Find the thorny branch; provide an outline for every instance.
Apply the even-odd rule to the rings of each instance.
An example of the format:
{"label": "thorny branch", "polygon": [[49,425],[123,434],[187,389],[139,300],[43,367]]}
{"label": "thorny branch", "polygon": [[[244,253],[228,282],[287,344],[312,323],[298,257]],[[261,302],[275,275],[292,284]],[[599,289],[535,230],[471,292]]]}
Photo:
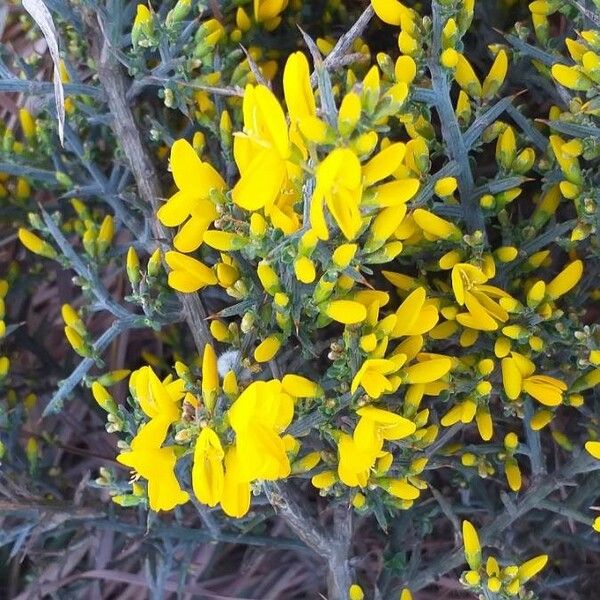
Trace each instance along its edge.
{"label": "thorny branch", "polygon": [[[490,542],[513,523],[532,510],[543,507],[547,497],[563,485],[566,480],[570,479],[575,475],[587,472],[596,468],[600,468],[589,455],[582,453],[557,471],[540,479],[523,495],[521,500],[513,505],[510,510],[503,510],[494,520],[481,530],[482,545]],[[431,564],[428,568],[424,569],[413,578],[402,584],[408,587],[414,592],[424,588],[449,571],[458,567],[464,563],[463,548],[458,548],[441,556]]]}
{"label": "thorny branch", "polygon": [[275,482],[270,482],[263,485],[267,497],[271,505],[282,517],[299,538],[309,546],[314,552],[327,561],[328,573],[327,585],[328,589],[328,600],[345,600],[352,581],[348,560],[352,539],[352,513],[342,506],[335,506],[333,516],[333,526],[332,535],[322,529],[319,525],[294,498],[290,487],[287,483]]}
{"label": "thorny branch", "polygon": [[[374,11],[371,5],[369,5],[349,30],[343,35],[340,38],[332,50],[323,61],[322,68],[329,70],[337,68],[343,64],[344,55],[349,50],[356,39],[361,36],[374,15]],[[314,87],[317,82],[317,73],[316,71],[311,74],[311,83]]]}
{"label": "thorny branch", "polygon": [[[107,38],[101,33],[103,28],[99,17],[99,27],[91,21],[91,16],[88,20],[90,33],[94,36],[97,46],[98,77],[106,93],[108,106],[113,118],[112,124],[117,138],[121,143],[135,180],[140,195],[146,205],[155,213],[162,194],[155,168],[143,142],[132,112],[126,100],[126,87],[124,75]],[[206,322],[207,314],[197,294],[177,294],[183,307],[184,316],[194,340],[198,352],[201,353],[206,343],[211,339]],[[171,235],[159,222],[156,218],[152,218],[152,225],[157,243],[166,246]]]}

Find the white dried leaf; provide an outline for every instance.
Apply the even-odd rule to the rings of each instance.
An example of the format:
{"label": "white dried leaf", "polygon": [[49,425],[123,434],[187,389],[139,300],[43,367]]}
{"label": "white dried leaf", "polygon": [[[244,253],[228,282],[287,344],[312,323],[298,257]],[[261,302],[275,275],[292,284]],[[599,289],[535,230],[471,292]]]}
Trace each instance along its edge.
{"label": "white dried leaf", "polygon": [[59,67],[60,59],[58,47],[58,40],[55,28],[51,14],[42,0],[22,0],[23,6],[31,16],[41,30],[47,43],[48,47],[54,66],[53,78],[54,84],[54,90],[58,122],[58,132],[61,143],[63,145],[65,116],[64,95],[64,90],[62,82],[60,78]]}

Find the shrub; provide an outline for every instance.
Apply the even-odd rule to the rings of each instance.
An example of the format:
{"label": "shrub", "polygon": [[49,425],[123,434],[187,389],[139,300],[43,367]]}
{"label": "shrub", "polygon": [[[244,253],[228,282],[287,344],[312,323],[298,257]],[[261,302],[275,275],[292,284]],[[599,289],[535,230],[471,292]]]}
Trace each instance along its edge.
{"label": "shrub", "polygon": [[[175,592],[220,597],[211,587],[228,569],[213,565],[198,592],[194,552],[207,541],[285,548],[275,572],[303,564],[299,556],[306,547],[319,559],[319,578],[307,571],[268,593],[271,578],[243,578],[227,592],[254,597],[419,598],[419,590],[457,589],[484,599],[550,597],[566,586],[572,597],[590,597],[600,521],[591,507],[598,496],[600,344],[597,307],[600,54],[598,6],[538,0],[525,7],[506,2],[446,0],[411,7],[394,0],[372,0],[371,4],[288,0],[134,3],[123,0],[72,2],[32,0],[10,8],[7,21],[25,44],[4,44],[0,86],[18,109],[6,122],[0,164],[7,274],[0,288],[3,348],[0,383],[5,391],[2,415],[4,544],[14,556],[37,545],[40,552],[9,585],[14,594],[88,593],[84,577],[148,587],[155,598]],[[50,550],[69,548],[74,575],[60,580]],[[138,562],[122,561],[127,536],[139,539],[148,537]],[[113,536],[99,563],[88,540],[103,540],[107,530]],[[276,515],[295,538],[277,539]],[[94,456],[87,464],[64,458],[64,452]],[[60,318],[66,344],[54,335]],[[96,582],[97,598],[112,593]],[[37,53],[45,41],[51,60]],[[95,568],[77,566],[85,555]],[[240,566],[234,554],[229,576]]]}

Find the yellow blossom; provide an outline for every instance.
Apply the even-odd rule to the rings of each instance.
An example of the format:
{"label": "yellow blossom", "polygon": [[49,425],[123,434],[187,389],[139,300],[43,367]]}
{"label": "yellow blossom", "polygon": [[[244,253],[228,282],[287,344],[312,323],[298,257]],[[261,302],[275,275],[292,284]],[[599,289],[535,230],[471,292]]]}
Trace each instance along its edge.
{"label": "yellow blossom", "polygon": [[254,352],[254,358],[257,362],[261,363],[270,361],[278,352],[281,345],[281,340],[276,335],[271,335],[264,339],[257,347]]}
{"label": "yellow blossom", "polygon": [[600,460],[600,441],[589,441],[585,443],[585,448],[590,455],[599,460]]}
{"label": "yellow blossom", "polygon": [[362,386],[366,393],[371,397],[377,399],[385,392],[389,392],[394,388],[387,375],[398,371],[398,365],[394,361],[387,359],[366,359],[353,379],[351,386],[351,393],[355,393],[359,385]]}
{"label": "yellow blossom", "polygon": [[568,265],[551,281],[546,286],[546,293],[551,299],[555,300],[569,291],[579,282],[583,273],[583,262],[580,260],[575,260]]}
{"label": "yellow blossom", "polygon": [[508,67],[508,59],[506,51],[502,48],[498,53],[490,70],[482,85],[482,96],[487,99],[491,98],[495,95],[502,85],[506,76]]}
{"label": "yellow blossom", "polygon": [[244,132],[234,137],[234,157],[241,175],[239,180],[232,190],[232,198],[236,204],[247,210],[254,211],[264,207],[267,213],[270,212],[284,184],[287,174],[286,162],[290,151],[288,128],[282,108],[274,94],[264,85],[253,86],[248,84],[244,92],[243,102]]}
{"label": "yellow blossom", "polygon": [[548,555],[540,555],[529,560],[521,565],[518,570],[518,576],[521,583],[525,583],[526,582],[533,577],[545,567],[548,561]]}
{"label": "yellow blossom", "polygon": [[239,453],[237,447],[234,445],[228,448],[226,452],[224,461],[225,469],[220,505],[226,515],[236,518],[240,518],[248,512],[250,506],[251,492],[250,483],[245,478],[240,476],[240,468]]}
{"label": "yellow blossom", "polygon": [[22,227],[18,229],[17,235],[22,244],[29,250],[34,253],[47,258],[53,259],[57,257],[57,253],[52,246],[30,231]]}
{"label": "yellow blossom", "polygon": [[171,148],[170,163],[172,172],[178,191],[157,211],[157,216],[163,225],[170,227],[175,227],[184,223],[190,217],[176,237],[175,247],[179,250],[185,252],[190,252],[196,249],[202,242],[202,236],[210,224],[216,218],[217,213],[213,203],[208,199],[212,190],[223,191],[226,186],[224,181],[217,171],[208,163],[201,161],[193,147],[184,139],[176,140]]}
{"label": "yellow blossom", "polygon": [[358,324],[365,320],[367,316],[366,308],[361,303],[351,300],[335,300],[327,304],[325,311],[330,318],[338,322],[345,324]]}
{"label": "yellow blossom", "polygon": [[317,166],[315,189],[312,196],[310,210],[310,218],[311,226],[320,240],[329,240],[329,232],[325,219],[324,208],[325,204],[347,240],[353,240],[362,226],[362,220],[359,207],[362,195],[361,172],[360,162],[353,151],[343,148],[336,148]]}
{"label": "yellow blossom", "polygon": [[171,510],[177,505],[186,503],[189,498],[188,493],[182,490],[174,474],[176,459],[175,451],[173,446],[162,447],[169,425],[169,421],[160,417],[151,420],[140,428],[131,443],[131,450],[121,452],[117,457],[118,462],[134,469],[137,474],[148,481],[148,495],[150,508],[155,511],[166,510]]}
{"label": "yellow blossom", "polygon": [[199,501],[212,507],[220,501],[223,493],[224,481],[224,469],[223,464],[224,452],[218,436],[210,427],[204,427],[200,433],[195,444],[192,474],[192,482],[194,493]]}
{"label": "yellow blossom", "polygon": [[481,565],[482,561],[482,553],[477,532],[474,527],[469,521],[465,520],[462,524],[462,531],[465,557],[470,567],[475,571],[477,571]]}
{"label": "yellow blossom", "polygon": [[403,17],[405,18],[411,14],[411,9],[407,8],[397,0],[371,0],[371,3],[376,14],[381,20],[391,25],[400,25]]}
{"label": "yellow blossom", "polygon": [[217,278],[213,271],[208,267],[199,261],[182,253],[172,251],[165,252],[165,261],[171,270],[168,276],[169,286],[178,291],[186,293],[192,293],[208,285],[213,285],[217,283]]}

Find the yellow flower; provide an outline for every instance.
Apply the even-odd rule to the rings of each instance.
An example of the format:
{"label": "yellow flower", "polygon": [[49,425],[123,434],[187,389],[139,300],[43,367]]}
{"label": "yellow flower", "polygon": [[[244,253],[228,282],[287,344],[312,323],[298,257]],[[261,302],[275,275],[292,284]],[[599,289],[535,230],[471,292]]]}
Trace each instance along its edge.
{"label": "yellow flower", "polygon": [[378,451],[374,453],[371,448],[357,444],[356,440],[348,434],[342,433],[338,441],[338,448],[339,460],[337,472],[340,480],[346,485],[350,487],[366,487],[370,470],[374,465]]}
{"label": "yellow flower", "polygon": [[214,230],[209,230],[204,233],[203,238],[203,242],[210,247],[223,252],[228,252],[234,250],[238,250],[244,246],[248,241],[236,233]]}
{"label": "yellow flower", "polygon": [[21,108],[18,113],[19,117],[19,121],[24,135],[26,138],[31,140],[36,134],[36,126],[35,121],[31,113],[25,108]]}
{"label": "yellow flower", "polygon": [[23,246],[32,252],[41,256],[52,259],[57,258],[57,253],[52,246],[30,231],[22,227],[18,229],[17,235]]}
{"label": "yellow flower", "polygon": [[78,313],[73,309],[71,305],[67,304],[63,304],[61,308],[61,315],[65,324],[71,327],[75,330],[82,335],[86,335],[86,330],[85,326]]}
{"label": "yellow flower", "polygon": [[144,25],[150,21],[152,17],[151,12],[145,4],[138,4],[136,8],[136,16],[134,20],[134,27]]}
{"label": "yellow flower", "polygon": [[217,359],[215,351],[211,344],[206,344],[204,348],[202,367],[202,393],[204,402],[209,411],[213,409],[217,391],[219,386],[219,377],[217,365]]}
{"label": "yellow flower", "polygon": [[451,196],[456,190],[458,186],[457,178],[453,177],[445,177],[440,179],[435,183],[434,188],[434,192],[439,196],[443,198]]}
{"label": "yellow flower", "polygon": [[432,304],[426,304],[426,292],[424,287],[418,287],[412,291],[401,304],[395,312],[396,321],[390,337],[395,338],[402,336],[413,336],[420,335],[429,331],[436,325],[439,319],[439,314],[437,308]]}
{"label": "yellow flower", "polygon": [[440,54],[440,61],[441,65],[448,69],[453,69],[457,66],[459,59],[459,53],[453,48],[447,48]]}
{"label": "yellow flower", "polygon": [[555,300],[569,291],[579,282],[583,273],[583,262],[580,260],[575,260],[568,265],[551,281],[546,286],[546,294],[553,300]]}
{"label": "yellow flower", "polygon": [[416,499],[419,497],[420,493],[419,489],[409,483],[404,479],[395,479],[387,481],[383,480],[381,483],[382,487],[390,494],[402,500],[411,501]]}
{"label": "yellow flower", "polygon": [[305,56],[302,52],[293,52],[287,59],[284,71],[283,78],[284,95],[291,123],[295,124],[300,120],[308,116],[316,116],[316,107],[314,95],[310,81],[310,70],[308,62]]}
{"label": "yellow flower", "polygon": [[476,421],[479,433],[483,441],[488,441],[492,438],[493,434],[493,421],[488,406],[478,406],[476,412]]}
{"label": "yellow flower", "polygon": [[281,341],[279,337],[274,335],[271,335],[264,339],[257,347],[254,352],[254,358],[257,362],[261,363],[270,361],[278,352],[281,345]]}
{"label": "yellow flower", "polygon": [[514,457],[509,456],[505,460],[504,464],[507,481],[509,486],[512,491],[516,492],[520,490],[522,483],[522,479],[520,469],[516,460]]}
{"label": "yellow flower", "polygon": [[322,390],[318,384],[307,378],[296,374],[286,374],[282,379],[282,386],[284,391],[291,396],[297,398],[314,398],[322,394]]}
{"label": "yellow flower", "polygon": [[362,194],[361,175],[361,166],[356,154],[347,148],[336,148],[316,167],[316,180],[315,189],[312,196],[310,210],[310,225],[320,239],[325,240],[329,239],[329,233],[325,218],[324,209],[325,204],[345,237],[349,240],[355,239],[362,225],[362,220],[359,208]]}
{"label": "yellow flower", "polygon": [[546,375],[534,375],[535,369],[534,363],[519,353],[511,352],[511,356],[501,359],[503,384],[506,394],[510,400],[516,400],[523,390],[544,405],[549,406],[557,406],[563,402],[563,393],[567,388],[566,384],[560,380]]}
{"label": "yellow flower", "polygon": [[310,284],[315,280],[316,276],[316,271],[314,262],[309,258],[305,256],[301,256],[296,259],[294,263],[294,271],[297,279],[301,282],[306,284]]}
{"label": "yellow flower", "polygon": [[547,410],[540,410],[535,413],[532,417],[530,423],[532,430],[537,431],[542,429],[551,422],[554,415],[551,411]]}
{"label": "yellow flower", "polygon": [[106,388],[96,381],[94,381],[91,388],[93,397],[101,408],[107,412],[111,413],[116,411],[117,408],[113,398]]}
{"label": "yellow flower", "polygon": [[368,405],[357,410],[356,413],[361,417],[354,433],[354,439],[360,447],[375,448],[379,451],[384,440],[397,440],[402,439],[411,435],[416,431],[416,427],[415,423],[404,417],[390,411],[378,408],[372,405]]}
{"label": "yellow flower", "polygon": [[364,305],[359,302],[351,300],[335,300],[327,304],[325,310],[327,316],[336,321],[345,324],[357,324],[363,322],[367,316],[367,311]]}
{"label": "yellow flower", "polygon": [[403,17],[406,18],[411,16],[412,9],[406,7],[397,0],[371,0],[371,4],[378,17],[383,21],[391,25],[400,25]]}
{"label": "yellow flower", "polygon": [[563,148],[567,145],[563,139],[557,135],[549,135],[550,146],[560,168],[567,181],[576,186],[580,186],[583,182],[583,177],[580,168],[577,156],[573,156],[573,154],[563,150]]}
{"label": "yellow flower", "polygon": [[321,459],[321,456],[319,452],[312,452],[295,461],[293,467],[293,473],[305,473],[310,471],[318,465]]}
{"label": "yellow flower", "polygon": [[202,241],[202,236],[217,216],[216,208],[213,202],[208,199],[212,190],[223,191],[226,187],[225,182],[216,170],[208,163],[201,161],[191,144],[184,139],[176,140],[171,148],[170,163],[172,172],[178,191],[157,211],[157,216],[161,223],[168,227],[175,227],[182,224],[189,218],[175,238],[174,243],[177,249],[183,252],[190,252],[198,248]]}
{"label": "yellow flower", "polygon": [[178,403],[184,396],[183,382],[179,380],[168,385],[161,382],[151,366],[145,366],[131,373],[129,381],[129,387],[132,394],[146,415],[152,419],[159,418],[166,420],[170,424],[180,419],[181,411]]}
{"label": "yellow flower", "polygon": [[244,133],[236,135],[234,142],[234,157],[241,176],[232,191],[232,197],[235,203],[247,210],[254,211],[264,207],[268,215],[284,185],[287,174],[286,161],[289,155],[290,147],[287,124],[283,110],[276,97],[266,86],[260,85],[256,86],[248,85],[245,90],[243,101]]}
{"label": "yellow flower", "polygon": [[362,104],[359,95],[354,92],[350,92],[345,95],[341,102],[338,117],[338,129],[342,135],[347,136],[353,132],[360,118],[362,109]]}
{"label": "yellow flower", "polygon": [[280,284],[278,276],[274,269],[273,269],[269,263],[263,260],[257,265],[257,275],[263,287],[267,293],[273,295],[279,291],[280,291]]}
{"label": "yellow flower", "polygon": [[126,269],[128,278],[130,282],[134,285],[138,283],[141,279],[140,266],[139,257],[134,247],[130,246],[127,253],[126,260]]}
{"label": "yellow flower", "polygon": [[277,380],[265,381],[257,381],[250,384],[232,405],[228,412],[230,424],[236,435],[236,445],[238,450],[239,476],[240,480],[275,480],[289,475],[291,469],[284,442],[279,434],[284,431],[293,418],[294,407],[292,398],[282,390],[281,382]]}
{"label": "yellow flower", "polygon": [[[77,330],[72,327],[67,325],[64,329],[64,332],[67,339],[72,348],[81,356],[88,357],[91,353],[91,349],[87,343]],[[0,320],[0,324],[4,327],[4,322]],[[0,337],[3,337],[4,332],[0,332],[1,333]]]}
{"label": "yellow flower", "polygon": [[407,209],[405,205],[383,208],[379,213],[372,221],[369,232],[369,236],[363,248],[366,253],[370,253],[379,249],[395,232],[402,222],[406,214]]}
{"label": "yellow flower", "polygon": [[464,548],[464,552],[466,560],[472,570],[477,571],[481,565],[482,561],[482,555],[481,548],[477,532],[472,524],[465,519],[462,524],[462,529]]}
{"label": "yellow flower", "polygon": [[362,167],[363,181],[366,186],[369,186],[388,177],[398,169],[405,155],[406,149],[405,143],[398,142],[391,144],[372,158]]}
{"label": "yellow flower", "polygon": [[589,441],[585,443],[585,448],[588,452],[590,454],[595,458],[599,460],[600,460],[600,441]]}
{"label": "yellow flower", "polygon": [[508,313],[496,299],[502,299],[515,300],[500,288],[486,284],[488,277],[479,267],[466,263],[457,263],[452,268],[451,278],[454,295],[459,305],[466,305],[468,312],[456,314],[456,320],[464,326],[476,330],[493,331],[498,329],[498,321],[505,323],[508,319]]}
{"label": "yellow flower", "polygon": [[250,506],[251,494],[251,487],[249,482],[245,479],[240,477],[240,467],[239,454],[236,445],[228,447],[224,460],[225,468],[223,483],[222,495],[220,503],[222,509],[227,515],[235,518],[240,518],[248,512]]}
{"label": "yellow flower", "polygon": [[366,392],[371,398],[378,399],[383,393],[392,391],[394,387],[387,376],[397,371],[399,367],[396,362],[388,359],[366,359],[359,370],[354,377],[351,384],[351,393],[354,394],[360,385]]}
{"label": "yellow flower", "polygon": [[449,239],[456,240],[462,238],[462,233],[457,226],[442,218],[430,212],[423,209],[418,209],[413,212],[412,216],[419,227],[424,231],[436,239]]}
{"label": "yellow flower", "polygon": [[443,357],[416,363],[406,368],[405,382],[412,384],[419,384],[430,383],[439,379],[445,375],[450,371],[452,364],[451,358]]}
{"label": "yellow flower", "polygon": [[477,98],[481,97],[482,93],[482,89],[481,84],[471,65],[464,55],[459,54],[454,74],[454,78],[460,87],[472,97]]}
{"label": "yellow flower", "polygon": [[280,19],[279,15],[286,7],[288,3],[288,0],[253,0],[254,17],[257,23],[266,23],[267,29],[271,30],[272,28],[276,27]]}
{"label": "yellow flower", "polygon": [[583,73],[579,67],[575,66],[569,66],[562,64],[556,64],[552,66],[551,71],[553,77],[558,83],[567,88],[578,91],[589,91],[595,83]]}
{"label": "yellow flower", "polygon": [[332,257],[332,262],[338,269],[342,270],[346,268],[350,263],[353,259],[358,249],[358,245],[356,244],[347,243],[339,246],[334,250]]}
{"label": "yellow flower", "polygon": [[415,60],[409,56],[399,56],[395,64],[394,71],[395,77],[397,82],[401,82],[410,85],[416,76],[417,70],[417,66]]}
{"label": "yellow flower", "polygon": [[348,592],[348,599],[351,600],[364,600],[364,593],[362,589],[359,585],[355,584],[352,584],[349,589]]}
{"label": "yellow flower", "polygon": [[311,478],[311,482],[314,487],[318,489],[328,489],[332,487],[338,480],[335,472],[331,470],[327,470],[322,472],[315,475]]}
{"label": "yellow flower", "polygon": [[7,374],[10,367],[10,360],[9,358],[5,356],[1,356],[0,359],[0,380],[6,377]]}
{"label": "yellow flower", "polygon": [[502,85],[506,77],[508,66],[508,58],[505,49],[500,49],[488,74],[483,83],[482,92],[484,98],[489,99],[495,95]]}
{"label": "yellow flower", "polygon": [[199,501],[212,507],[216,505],[222,498],[224,483],[224,472],[223,463],[224,453],[219,436],[209,427],[205,427],[200,433],[195,444],[192,474],[192,483],[194,492]]}
{"label": "yellow flower", "polygon": [[168,280],[169,286],[178,291],[185,293],[192,293],[208,285],[215,285],[217,282],[217,278],[214,272],[210,268],[199,261],[182,253],[171,251],[165,252],[165,261],[171,270],[168,275]]}
{"label": "yellow flower", "polygon": [[496,159],[499,165],[505,170],[509,170],[516,156],[516,138],[514,130],[511,126],[507,126],[498,138],[496,149]]}
{"label": "yellow flower", "polygon": [[117,457],[117,461],[134,469],[137,474],[148,481],[148,495],[150,508],[155,511],[166,510],[172,510],[175,506],[186,503],[189,498],[188,493],[182,490],[174,474],[176,459],[175,451],[173,446],[161,447],[165,439],[170,422],[166,419],[158,417],[150,421],[141,427],[131,443],[131,450],[122,452]]}
{"label": "yellow flower", "polygon": [[538,573],[546,566],[548,559],[548,555],[540,555],[529,560],[521,565],[518,570],[518,577],[521,583],[525,583],[526,582],[533,577]]}

